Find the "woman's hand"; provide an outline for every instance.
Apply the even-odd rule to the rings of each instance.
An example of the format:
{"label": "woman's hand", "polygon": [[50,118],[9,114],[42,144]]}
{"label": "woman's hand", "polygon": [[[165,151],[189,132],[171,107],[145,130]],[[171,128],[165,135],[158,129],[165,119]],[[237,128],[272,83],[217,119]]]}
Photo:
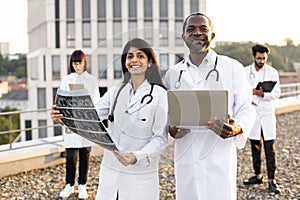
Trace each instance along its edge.
{"label": "woman's hand", "polygon": [[130,153],[119,153],[121,152],[114,150],[116,151],[113,151],[114,154],[119,161],[125,166],[132,165],[136,163],[137,161],[136,156],[134,154]]}
{"label": "woman's hand", "polygon": [[60,111],[56,109],[56,105],[52,105],[52,110],[50,111],[50,115],[53,122],[56,122],[62,124],[61,118],[63,117],[63,114],[60,114]]}

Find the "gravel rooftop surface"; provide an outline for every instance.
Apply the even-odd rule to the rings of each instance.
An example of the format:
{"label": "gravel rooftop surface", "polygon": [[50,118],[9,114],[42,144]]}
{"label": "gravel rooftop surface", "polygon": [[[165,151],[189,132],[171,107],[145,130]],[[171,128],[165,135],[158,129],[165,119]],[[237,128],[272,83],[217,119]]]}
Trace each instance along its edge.
{"label": "gravel rooftop surface", "polygon": [[[293,113],[277,116],[277,138],[276,142],[277,156],[277,169],[276,173],[277,181],[281,189],[281,195],[269,195],[267,181],[260,185],[246,186],[242,184],[243,180],[248,179],[253,173],[250,144],[248,140],[246,146],[243,150],[238,150],[238,163],[237,186],[237,199],[241,200],[256,199],[254,200],[279,199],[300,200],[300,175],[299,171],[300,167],[300,112],[293,112]],[[0,199],[14,199],[18,200],[29,199],[59,199],[59,192],[64,186],[65,168],[65,164],[61,164],[52,167],[25,172],[15,175],[5,177],[0,179]],[[160,176],[160,199],[165,200],[170,200],[175,199],[175,186],[173,162],[173,147],[168,147],[161,156],[159,176]],[[94,199],[96,195],[100,165],[102,157],[92,157],[90,161],[90,170],[87,184],[87,188],[89,195],[89,199]],[[264,178],[267,178],[267,173],[264,152],[262,165]],[[77,188],[75,194],[73,194],[67,199],[77,199]]]}

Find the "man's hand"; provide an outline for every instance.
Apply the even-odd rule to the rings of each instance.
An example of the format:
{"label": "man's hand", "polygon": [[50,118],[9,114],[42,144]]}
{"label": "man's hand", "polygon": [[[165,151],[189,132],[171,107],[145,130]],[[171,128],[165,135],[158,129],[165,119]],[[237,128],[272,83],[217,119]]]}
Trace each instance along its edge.
{"label": "man's hand", "polygon": [[253,95],[258,95],[256,96],[264,97],[264,92],[262,87],[261,85],[259,90],[256,90],[256,88],[253,88]]}
{"label": "man's hand", "polygon": [[134,154],[130,153],[119,153],[121,152],[114,150],[116,151],[113,151],[114,154],[119,161],[125,166],[132,165],[136,163],[137,161],[136,156]]}
{"label": "man's hand", "polygon": [[169,130],[170,136],[176,139],[181,138],[186,135],[186,134],[190,132],[190,129],[184,129],[178,128],[174,126],[173,127],[169,126]]}
{"label": "man's hand", "polygon": [[52,108],[51,112],[50,110],[50,115],[53,122],[56,122],[62,124],[61,118],[63,117],[63,113],[62,115],[59,110],[56,109],[56,105],[53,105]]}
{"label": "man's hand", "polygon": [[243,132],[240,126],[236,125],[235,120],[228,115],[228,119],[225,121],[215,118],[212,120],[207,122],[206,128],[207,128],[213,131],[217,134],[222,138],[225,139],[231,137],[233,137],[242,133],[244,133]]}

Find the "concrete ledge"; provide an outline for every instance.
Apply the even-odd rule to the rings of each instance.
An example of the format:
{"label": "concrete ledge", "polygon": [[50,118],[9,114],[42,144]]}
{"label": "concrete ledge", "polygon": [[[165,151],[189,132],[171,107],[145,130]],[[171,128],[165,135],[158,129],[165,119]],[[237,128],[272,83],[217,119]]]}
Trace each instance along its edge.
{"label": "concrete ledge", "polygon": [[298,111],[300,110],[300,98],[296,97],[287,97],[289,98],[280,99],[275,101],[275,114],[278,115],[285,114],[293,112]]}
{"label": "concrete ledge", "polygon": [[[5,150],[0,153],[0,178],[6,176],[16,174],[30,170],[44,168],[60,164],[65,163],[65,158],[61,157],[61,153],[65,151],[65,149],[63,145],[62,136],[50,138],[40,140],[24,142],[17,143],[12,147],[16,149],[9,150]],[[103,148],[99,146],[92,147],[91,156],[101,156],[103,153]],[[7,149],[8,146],[2,144],[1,149]],[[29,147],[23,147],[25,146],[31,146]]]}
{"label": "concrete ledge", "polygon": [[284,105],[276,107],[275,112],[276,116],[277,115],[285,114],[293,112],[298,111],[300,110],[300,103],[296,103],[298,104],[288,105]]}
{"label": "concrete ledge", "polygon": [[[13,148],[16,148],[11,150],[7,150],[0,152],[0,178],[8,175],[15,174],[26,171],[34,169],[43,168],[63,163],[66,160],[60,156],[62,152],[66,151],[63,146],[62,136],[57,138],[49,138],[41,140],[24,142],[14,144]],[[2,150],[6,147],[2,145]],[[25,147],[29,145],[31,147]]]}

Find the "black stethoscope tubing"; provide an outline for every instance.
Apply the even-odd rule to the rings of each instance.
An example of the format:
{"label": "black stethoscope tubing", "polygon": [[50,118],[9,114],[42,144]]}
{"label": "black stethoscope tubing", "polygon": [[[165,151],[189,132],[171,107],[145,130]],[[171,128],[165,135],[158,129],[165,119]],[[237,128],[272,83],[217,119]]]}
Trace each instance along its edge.
{"label": "black stethoscope tubing", "polygon": [[[219,79],[219,73],[217,69],[216,70],[218,59],[218,57],[216,57],[215,64],[214,63],[214,68],[209,71],[205,79],[207,81],[211,73],[216,72],[217,75],[216,80],[217,82]],[[181,85],[181,80],[182,74],[184,70],[180,70],[179,76],[177,81],[175,83],[175,88],[178,89]],[[189,66],[189,64],[190,63],[186,62],[187,66]],[[184,60],[183,63],[185,62]]]}
{"label": "black stethoscope tubing", "polygon": [[[108,120],[112,122],[114,121],[114,112],[117,102],[117,100],[121,91],[125,86],[128,83],[124,83],[120,88],[118,91],[118,92],[114,101],[114,102],[111,113],[108,117]],[[141,105],[143,104],[145,99],[148,98],[150,99],[146,102],[145,106],[146,105],[152,102],[153,98],[153,95],[152,95],[154,84],[151,84],[151,88],[149,93],[143,96],[140,103]],[[132,113],[128,113],[128,111],[125,113],[129,114],[133,114]],[[142,119],[140,120],[144,121],[146,120]],[[139,111],[141,108],[140,106],[140,108]]]}
{"label": "black stethoscope tubing", "polygon": [[217,75],[216,80],[217,82],[219,79],[219,73],[217,69],[216,70],[218,59],[217,55],[216,57],[214,67],[213,69],[209,71],[207,75],[205,80],[208,80],[208,78],[212,72],[216,72]]}

